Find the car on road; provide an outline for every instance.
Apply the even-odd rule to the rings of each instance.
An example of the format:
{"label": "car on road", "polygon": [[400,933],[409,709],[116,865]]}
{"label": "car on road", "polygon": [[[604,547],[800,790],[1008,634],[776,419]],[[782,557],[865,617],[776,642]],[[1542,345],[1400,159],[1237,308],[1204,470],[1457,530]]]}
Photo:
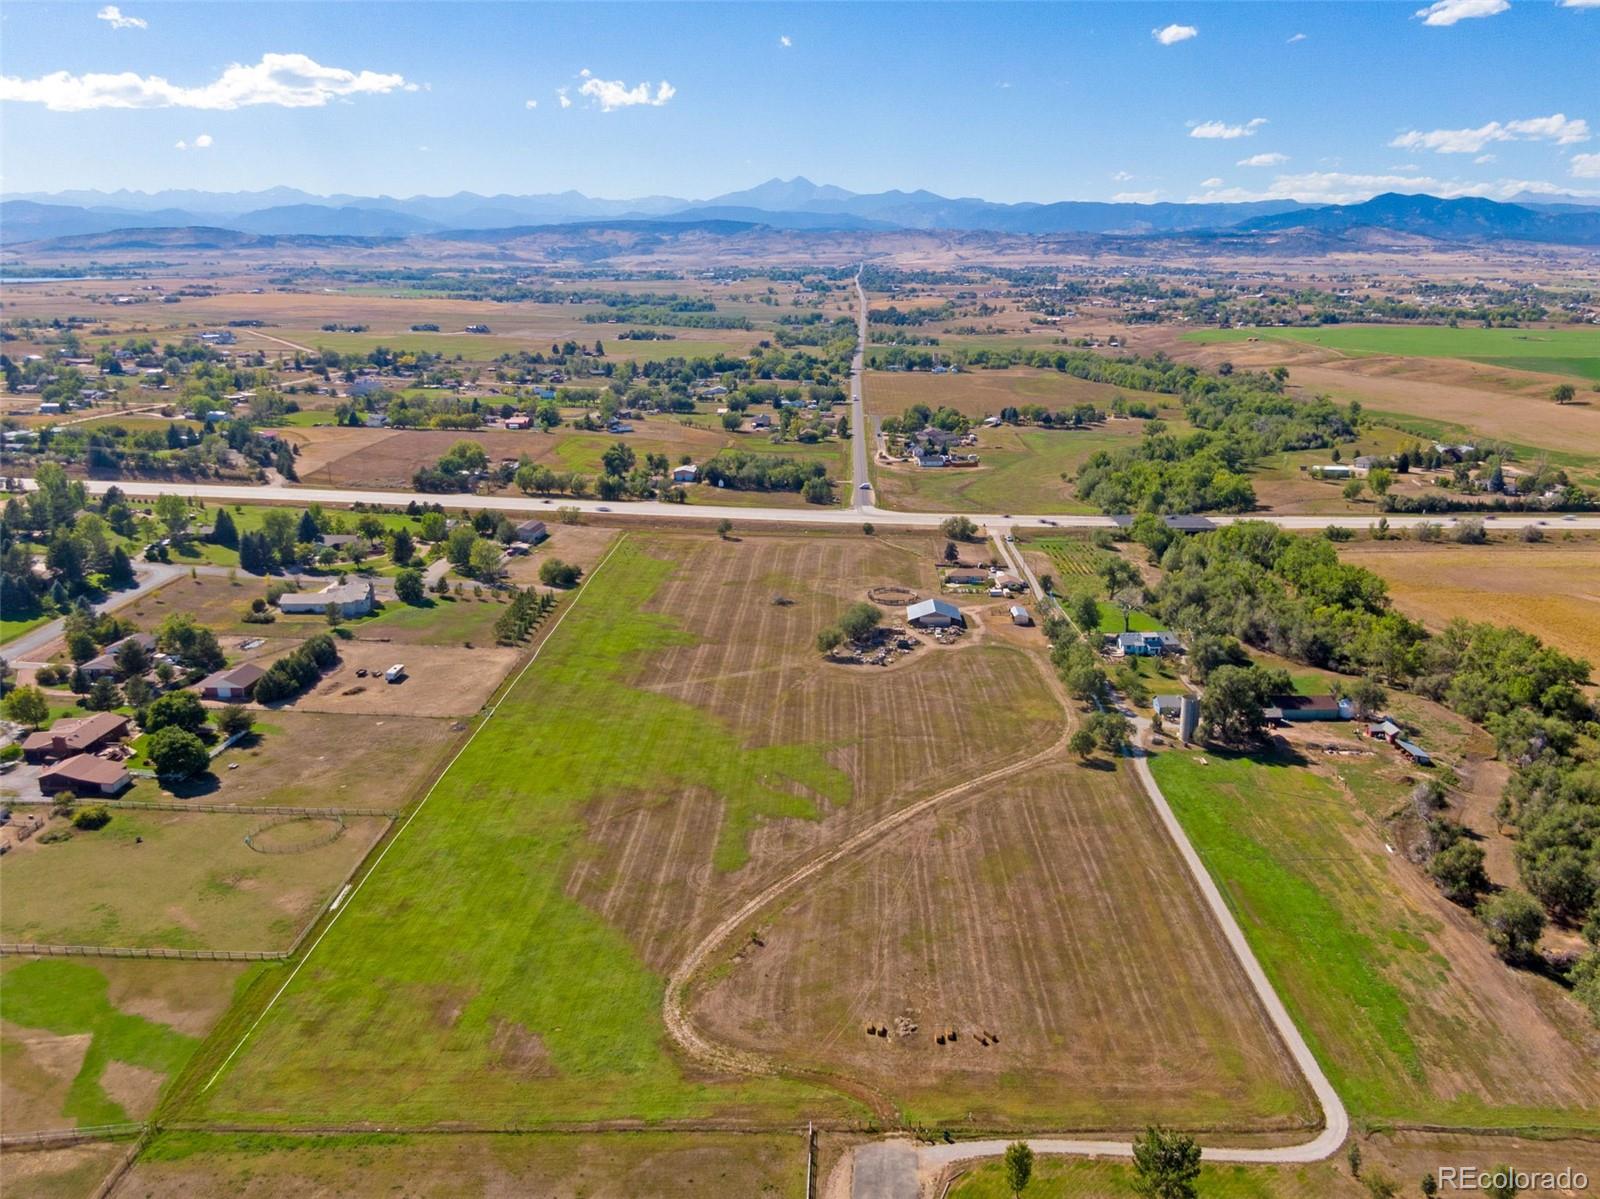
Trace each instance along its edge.
{"label": "car on road", "polygon": [[871,486],[870,483],[864,482],[860,484],[858,489],[863,490],[870,490]]}

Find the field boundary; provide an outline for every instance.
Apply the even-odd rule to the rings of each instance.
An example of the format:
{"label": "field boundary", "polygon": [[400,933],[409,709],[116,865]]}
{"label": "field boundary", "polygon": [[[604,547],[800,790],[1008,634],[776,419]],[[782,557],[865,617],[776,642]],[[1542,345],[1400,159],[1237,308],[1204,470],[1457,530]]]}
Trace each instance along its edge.
{"label": "field boundary", "polygon": [[187,949],[163,947],[130,947],[20,943],[0,943],[0,956],[141,958],[148,959],[214,961],[272,961],[286,959],[289,950],[270,951]]}
{"label": "field boundary", "polygon": [[[128,801],[106,800],[93,803],[111,810],[145,810],[224,814],[259,815],[280,815],[288,817],[336,818],[341,817],[369,817],[395,819],[399,810],[391,809],[342,807],[334,808],[316,808],[253,804],[192,804],[179,801]],[[56,800],[47,798],[8,798],[6,802],[13,806],[54,806]]]}
{"label": "field boundary", "polygon": [[347,893],[342,886],[336,893],[340,899],[326,923],[281,984],[203,1086],[200,1093],[209,1091],[272,1009],[343,913],[349,910],[365,884],[378,870],[387,854],[410,826],[458,760],[497,713],[506,696],[510,694],[536,662],[569,613],[576,608],[593,580],[627,540],[625,533],[618,537],[606,554],[585,579],[571,602],[562,608],[543,639],[509,683],[495,697],[481,720],[457,749],[401,825],[384,844],[372,864]]}

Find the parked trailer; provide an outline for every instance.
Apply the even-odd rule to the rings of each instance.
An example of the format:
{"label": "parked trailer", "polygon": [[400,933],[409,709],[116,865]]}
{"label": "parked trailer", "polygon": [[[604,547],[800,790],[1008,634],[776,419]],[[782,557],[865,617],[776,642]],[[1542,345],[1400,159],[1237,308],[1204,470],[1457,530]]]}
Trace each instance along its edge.
{"label": "parked trailer", "polygon": [[406,674],[404,663],[397,663],[388,668],[384,673],[385,683],[394,684],[400,682],[405,678]]}

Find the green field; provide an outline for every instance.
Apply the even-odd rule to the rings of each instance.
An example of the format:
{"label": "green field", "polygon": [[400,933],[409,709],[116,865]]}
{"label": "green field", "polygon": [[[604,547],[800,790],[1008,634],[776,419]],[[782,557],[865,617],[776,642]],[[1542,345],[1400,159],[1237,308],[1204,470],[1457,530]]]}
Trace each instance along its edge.
{"label": "green field", "polygon": [[[1328,1199],[1335,1196],[1368,1196],[1367,1189],[1328,1162],[1304,1166],[1247,1166],[1203,1165],[1197,1184],[1198,1193],[1208,1199]],[[1138,1196],[1133,1168],[1124,1162],[1037,1157],[1031,1182],[1025,1193],[1028,1199],[1120,1199]],[[949,1199],[1013,1199],[1000,1162],[983,1163],[960,1177],[948,1192]]]}
{"label": "green field", "polygon": [[0,643],[8,642],[54,619],[49,613],[17,619],[0,618]]}
{"label": "green field", "polygon": [[643,610],[675,566],[629,539],[595,570],[540,656],[440,781],[213,1089],[200,1096],[198,1115],[273,1121],[401,1120],[411,1122],[478,1119],[528,1127],[554,1121],[636,1118],[644,1121],[755,1110],[782,1118],[801,1108],[840,1111],[841,1102],[805,1086],[766,1080],[719,1085],[686,1075],[666,1049],[660,1015],[663,980],[646,967],[622,932],[568,894],[563,881],[588,853],[584,811],[607,795],[666,795],[689,787],[722,805],[715,867],[730,871],[745,862],[748,832],[764,817],[816,818],[818,797],[848,801],[849,780],[811,744],[748,747],[730,726],[688,703],[627,685],[630,669],[642,654],[693,640],[670,619]]}
{"label": "green field", "polygon": [[[1460,939],[1435,909],[1393,885],[1388,857],[1356,804],[1331,782],[1289,761],[1166,752],[1151,764],[1175,812],[1233,910],[1281,997],[1355,1120],[1420,1122],[1477,1127],[1595,1128],[1600,1125],[1600,1082],[1582,1013],[1549,982],[1514,975],[1497,962],[1475,928]],[[1525,1046],[1546,1037],[1571,1044],[1536,1070],[1525,1067]]]}
{"label": "green field", "polygon": [[1531,328],[1452,328],[1445,326],[1382,325],[1378,326],[1333,325],[1313,328],[1249,328],[1201,330],[1184,335],[1184,340],[1205,344],[1271,339],[1311,344],[1349,354],[1418,357],[1448,357],[1530,371],[1563,374],[1600,382],[1600,328],[1535,329]]}

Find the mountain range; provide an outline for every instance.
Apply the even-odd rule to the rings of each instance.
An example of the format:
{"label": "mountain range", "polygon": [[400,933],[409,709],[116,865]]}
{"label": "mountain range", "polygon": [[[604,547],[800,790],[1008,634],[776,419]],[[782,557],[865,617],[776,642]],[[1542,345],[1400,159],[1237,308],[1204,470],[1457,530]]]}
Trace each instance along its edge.
{"label": "mountain range", "polygon": [[1026,235],[1073,234],[1120,237],[1225,234],[1275,234],[1294,229],[1334,238],[1363,227],[1453,241],[1527,241],[1581,245],[1600,244],[1600,198],[1577,196],[1518,196],[1519,204],[1389,193],[1355,205],[1315,206],[1284,200],[1231,203],[1132,203],[1110,202],[997,203],[974,197],[947,197],[923,190],[862,194],[796,177],[696,201],[654,195],[628,200],[594,198],[575,191],[534,195],[362,196],[344,194],[317,196],[290,188],[228,193],[195,191],[18,193],[0,202],[0,242],[10,245],[126,230],[197,228],[270,236],[365,238],[446,237],[461,233],[620,221],[729,222],[788,230],[874,231],[941,230]]}

